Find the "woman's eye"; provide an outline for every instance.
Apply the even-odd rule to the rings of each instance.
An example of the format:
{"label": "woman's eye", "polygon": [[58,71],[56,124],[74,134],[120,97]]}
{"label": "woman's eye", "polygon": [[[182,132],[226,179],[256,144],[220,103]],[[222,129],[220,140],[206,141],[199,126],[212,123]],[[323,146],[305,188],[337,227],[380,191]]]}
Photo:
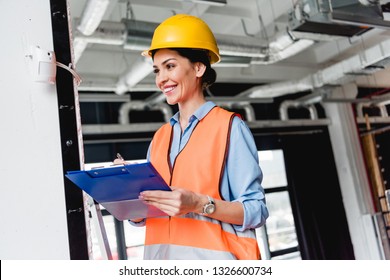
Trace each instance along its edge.
{"label": "woman's eye", "polygon": [[166,68],[167,66],[167,69],[171,69],[175,67],[175,65],[171,64],[167,64]]}
{"label": "woman's eye", "polygon": [[153,72],[154,74],[158,74],[159,73],[159,69],[154,69]]}

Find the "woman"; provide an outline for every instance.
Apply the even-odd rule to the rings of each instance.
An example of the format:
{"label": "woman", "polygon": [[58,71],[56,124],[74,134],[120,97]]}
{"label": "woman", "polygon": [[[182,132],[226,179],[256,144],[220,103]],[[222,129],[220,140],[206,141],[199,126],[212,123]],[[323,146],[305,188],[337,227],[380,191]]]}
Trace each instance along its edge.
{"label": "woman", "polygon": [[220,61],[219,51],[213,34],[205,22],[194,16],[180,14],[170,17],[159,25],[155,30],[150,49],[142,54],[152,57],[157,86],[165,94],[168,105],[178,105],[179,111],[172,117],[170,122],[164,125],[156,132],[148,151],[148,158],[171,188],[173,192],[155,191],[144,191],[140,196],[145,202],[156,207],[165,212],[168,216],[131,222],[136,225],[146,225],[145,259],[260,259],[260,255],[254,229],[263,225],[268,216],[263,189],[261,186],[262,174],[258,164],[257,151],[252,134],[241,118],[235,114],[218,107],[213,102],[206,102],[202,91],[216,81],[216,72],[211,68],[211,64]]}

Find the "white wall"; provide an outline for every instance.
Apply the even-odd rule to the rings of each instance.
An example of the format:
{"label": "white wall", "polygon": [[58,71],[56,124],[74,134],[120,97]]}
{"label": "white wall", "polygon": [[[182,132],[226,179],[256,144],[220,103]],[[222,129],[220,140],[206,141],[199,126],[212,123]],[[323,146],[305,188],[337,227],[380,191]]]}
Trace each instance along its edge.
{"label": "white wall", "polygon": [[0,154],[1,158],[0,165],[0,259],[70,259],[69,251],[62,166],[58,110],[55,85],[33,82],[31,76],[31,58],[27,57],[31,46],[37,45],[46,50],[53,50],[50,5],[49,0],[22,0],[12,1],[0,0],[0,59],[1,63],[0,72]]}

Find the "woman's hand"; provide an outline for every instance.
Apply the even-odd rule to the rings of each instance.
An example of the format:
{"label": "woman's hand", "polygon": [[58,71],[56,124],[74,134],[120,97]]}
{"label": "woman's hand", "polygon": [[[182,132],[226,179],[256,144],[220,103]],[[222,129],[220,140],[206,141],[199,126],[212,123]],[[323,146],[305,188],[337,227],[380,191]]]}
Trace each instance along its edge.
{"label": "woman's hand", "polygon": [[[205,204],[208,203],[208,199],[206,195],[200,194],[181,188],[171,187],[172,191],[145,191],[141,193],[139,198],[145,201],[145,202],[158,208],[170,216],[177,216],[186,214],[191,212],[196,213],[201,213]],[[216,199],[215,198],[216,207],[216,211],[208,217],[232,224],[242,225],[244,220],[244,212],[243,205],[239,202],[232,202]]]}
{"label": "woman's hand", "polygon": [[203,205],[202,200],[202,196],[190,191],[180,188],[171,187],[172,191],[145,191],[141,193],[139,198],[149,204],[154,206],[158,208],[170,216],[174,216],[183,215],[192,212],[200,213]]}

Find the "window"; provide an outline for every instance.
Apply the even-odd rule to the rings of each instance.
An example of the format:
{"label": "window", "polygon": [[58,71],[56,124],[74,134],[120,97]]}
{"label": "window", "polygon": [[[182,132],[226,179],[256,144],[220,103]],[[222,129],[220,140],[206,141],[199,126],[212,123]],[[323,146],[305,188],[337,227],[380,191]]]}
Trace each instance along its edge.
{"label": "window", "polygon": [[265,190],[268,210],[270,215],[265,226],[257,230],[258,240],[263,259],[300,259],[294,220],[287,187],[288,184],[285,167],[283,150],[267,150],[258,152],[260,166],[263,172],[263,186]]}

